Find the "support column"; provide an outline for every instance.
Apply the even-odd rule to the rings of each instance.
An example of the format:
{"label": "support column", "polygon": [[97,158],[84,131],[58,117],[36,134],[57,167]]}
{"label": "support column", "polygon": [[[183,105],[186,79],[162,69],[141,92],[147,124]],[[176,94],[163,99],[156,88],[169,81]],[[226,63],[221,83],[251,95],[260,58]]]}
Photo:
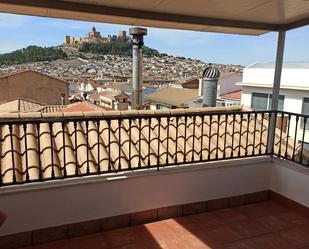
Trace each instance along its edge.
{"label": "support column", "polygon": [[[278,37],[276,60],[274,77],[274,81],[272,95],[272,99],[271,110],[276,111],[278,110],[278,103],[280,90],[281,78],[282,69],[284,52],[285,42],[285,38],[286,32],[284,31],[279,31],[278,36]],[[273,153],[274,143],[276,120],[276,113],[272,113],[271,117],[270,118],[269,129],[268,146],[267,151],[270,155],[271,154]]]}
{"label": "support column", "polygon": [[131,101],[132,105],[132,109],[138,110],[142,109],[142,95],[143,79],[142,75],[143,71],[143,61],[142,48],[144,43],[143,42],[143,36],[147,34],[147,29],[136,27],[134,28],[130,28],[129,33],[133,36],[132,39],[132,45],[133,43],[132,52],[133,67],[132,76],[132,96]]}

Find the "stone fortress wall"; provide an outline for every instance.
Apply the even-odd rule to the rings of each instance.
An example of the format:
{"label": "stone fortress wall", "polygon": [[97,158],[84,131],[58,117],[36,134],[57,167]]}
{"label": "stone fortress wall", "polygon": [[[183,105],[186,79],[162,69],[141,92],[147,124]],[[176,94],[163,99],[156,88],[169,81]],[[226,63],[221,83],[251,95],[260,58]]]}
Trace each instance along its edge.
{"label": "stone fortress wall", "polygon": [[100,33],[100,32],[97,31],[95,27],[93,27],[91,31],[85,36],[84,37],[72,36],[66,35],[64,39],[64,44],[69,46],[78,47],[84,42],[104,42],[108,43],[111,42],[112,39],[117,39],[122,41],[126,39],[127,38],[126,31],[119,31],[119,33],[117,37],[116,35],[112,36],[110,35],[106,37],[102,37]]}

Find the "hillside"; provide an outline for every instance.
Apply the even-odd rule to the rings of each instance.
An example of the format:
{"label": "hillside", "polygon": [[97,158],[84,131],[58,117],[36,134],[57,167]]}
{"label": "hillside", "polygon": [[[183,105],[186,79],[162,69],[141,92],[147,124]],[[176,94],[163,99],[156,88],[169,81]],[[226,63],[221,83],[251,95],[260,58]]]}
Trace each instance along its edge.
{"label": "hillside", "polygon": [[[79,49],[79,52],[107,55],[131,55],[132,53],[132,45],[130,41],[128,40],[123,41],[115,40],[110,41],[112,42],[106,43],[101,42],[97,43],[90,43],[84,42]],[[143,50],[144,55],[153,56],[157,56],[161,54],[156,50],[145,46],[144,45]]]}
{"label": "hillside", "polygon": [[48,61],[52,61],[54,60],[67,58],[67,55],[63,50],[52,47],[27,46],[29,47],[27,47],[22,49],[16,50],[12,52],[3,54],[0,55],[0,64],[11,65],[15,64],[19,64],[31,62]]}
{"label": "hillside", "polygon": [[[98,43],[90,43],[84,42],[78,50],[70,50],[69,55],[66,47],[61,46],[57,47],[49,47],[31,46],[10,52],[11,53],[0,54],[0,65],[13,65],[27,63],[46,61],[52,61],[60,59],[64,59],[68,57],[68,55],[75,57],[81,56],[83,53],[105,55],[132,55],[132,46],[129,40],[122,41],[114,40],[106,44],[102,42]],[[157,50],[144,46],[143,51],[144,55],[149,56],[157,56],[161,54]]]}

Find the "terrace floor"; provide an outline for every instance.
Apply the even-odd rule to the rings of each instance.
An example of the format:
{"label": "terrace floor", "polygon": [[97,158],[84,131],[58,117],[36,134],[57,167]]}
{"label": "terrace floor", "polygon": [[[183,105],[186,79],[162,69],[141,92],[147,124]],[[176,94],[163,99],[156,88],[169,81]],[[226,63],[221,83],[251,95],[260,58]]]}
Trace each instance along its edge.
{"label": "terrace floor", "polygon": [[108,248],[117,249],[200,249],[268,249],[309,249],[309,216],[273,200],[264,202],[231,208],[171,219],[135,226],[79,237],[23,248],[32,249],[104,249]]}

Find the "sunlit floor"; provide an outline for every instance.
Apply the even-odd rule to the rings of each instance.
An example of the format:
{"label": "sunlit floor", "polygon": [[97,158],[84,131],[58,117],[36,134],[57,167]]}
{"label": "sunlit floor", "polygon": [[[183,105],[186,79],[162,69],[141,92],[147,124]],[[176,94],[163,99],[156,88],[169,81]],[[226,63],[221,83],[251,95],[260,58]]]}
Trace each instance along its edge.
{"label": "sunlit floor", "polygon": [[210,212],[167,220],[100,233],[59,241],[24,248],[31,249],[104,249],[108,248],[127,249],[197,249],[203,248],[220,249],[289,249],[309,249],[309,218],[297,211],[282,205],[274,201],[265,202]]}

